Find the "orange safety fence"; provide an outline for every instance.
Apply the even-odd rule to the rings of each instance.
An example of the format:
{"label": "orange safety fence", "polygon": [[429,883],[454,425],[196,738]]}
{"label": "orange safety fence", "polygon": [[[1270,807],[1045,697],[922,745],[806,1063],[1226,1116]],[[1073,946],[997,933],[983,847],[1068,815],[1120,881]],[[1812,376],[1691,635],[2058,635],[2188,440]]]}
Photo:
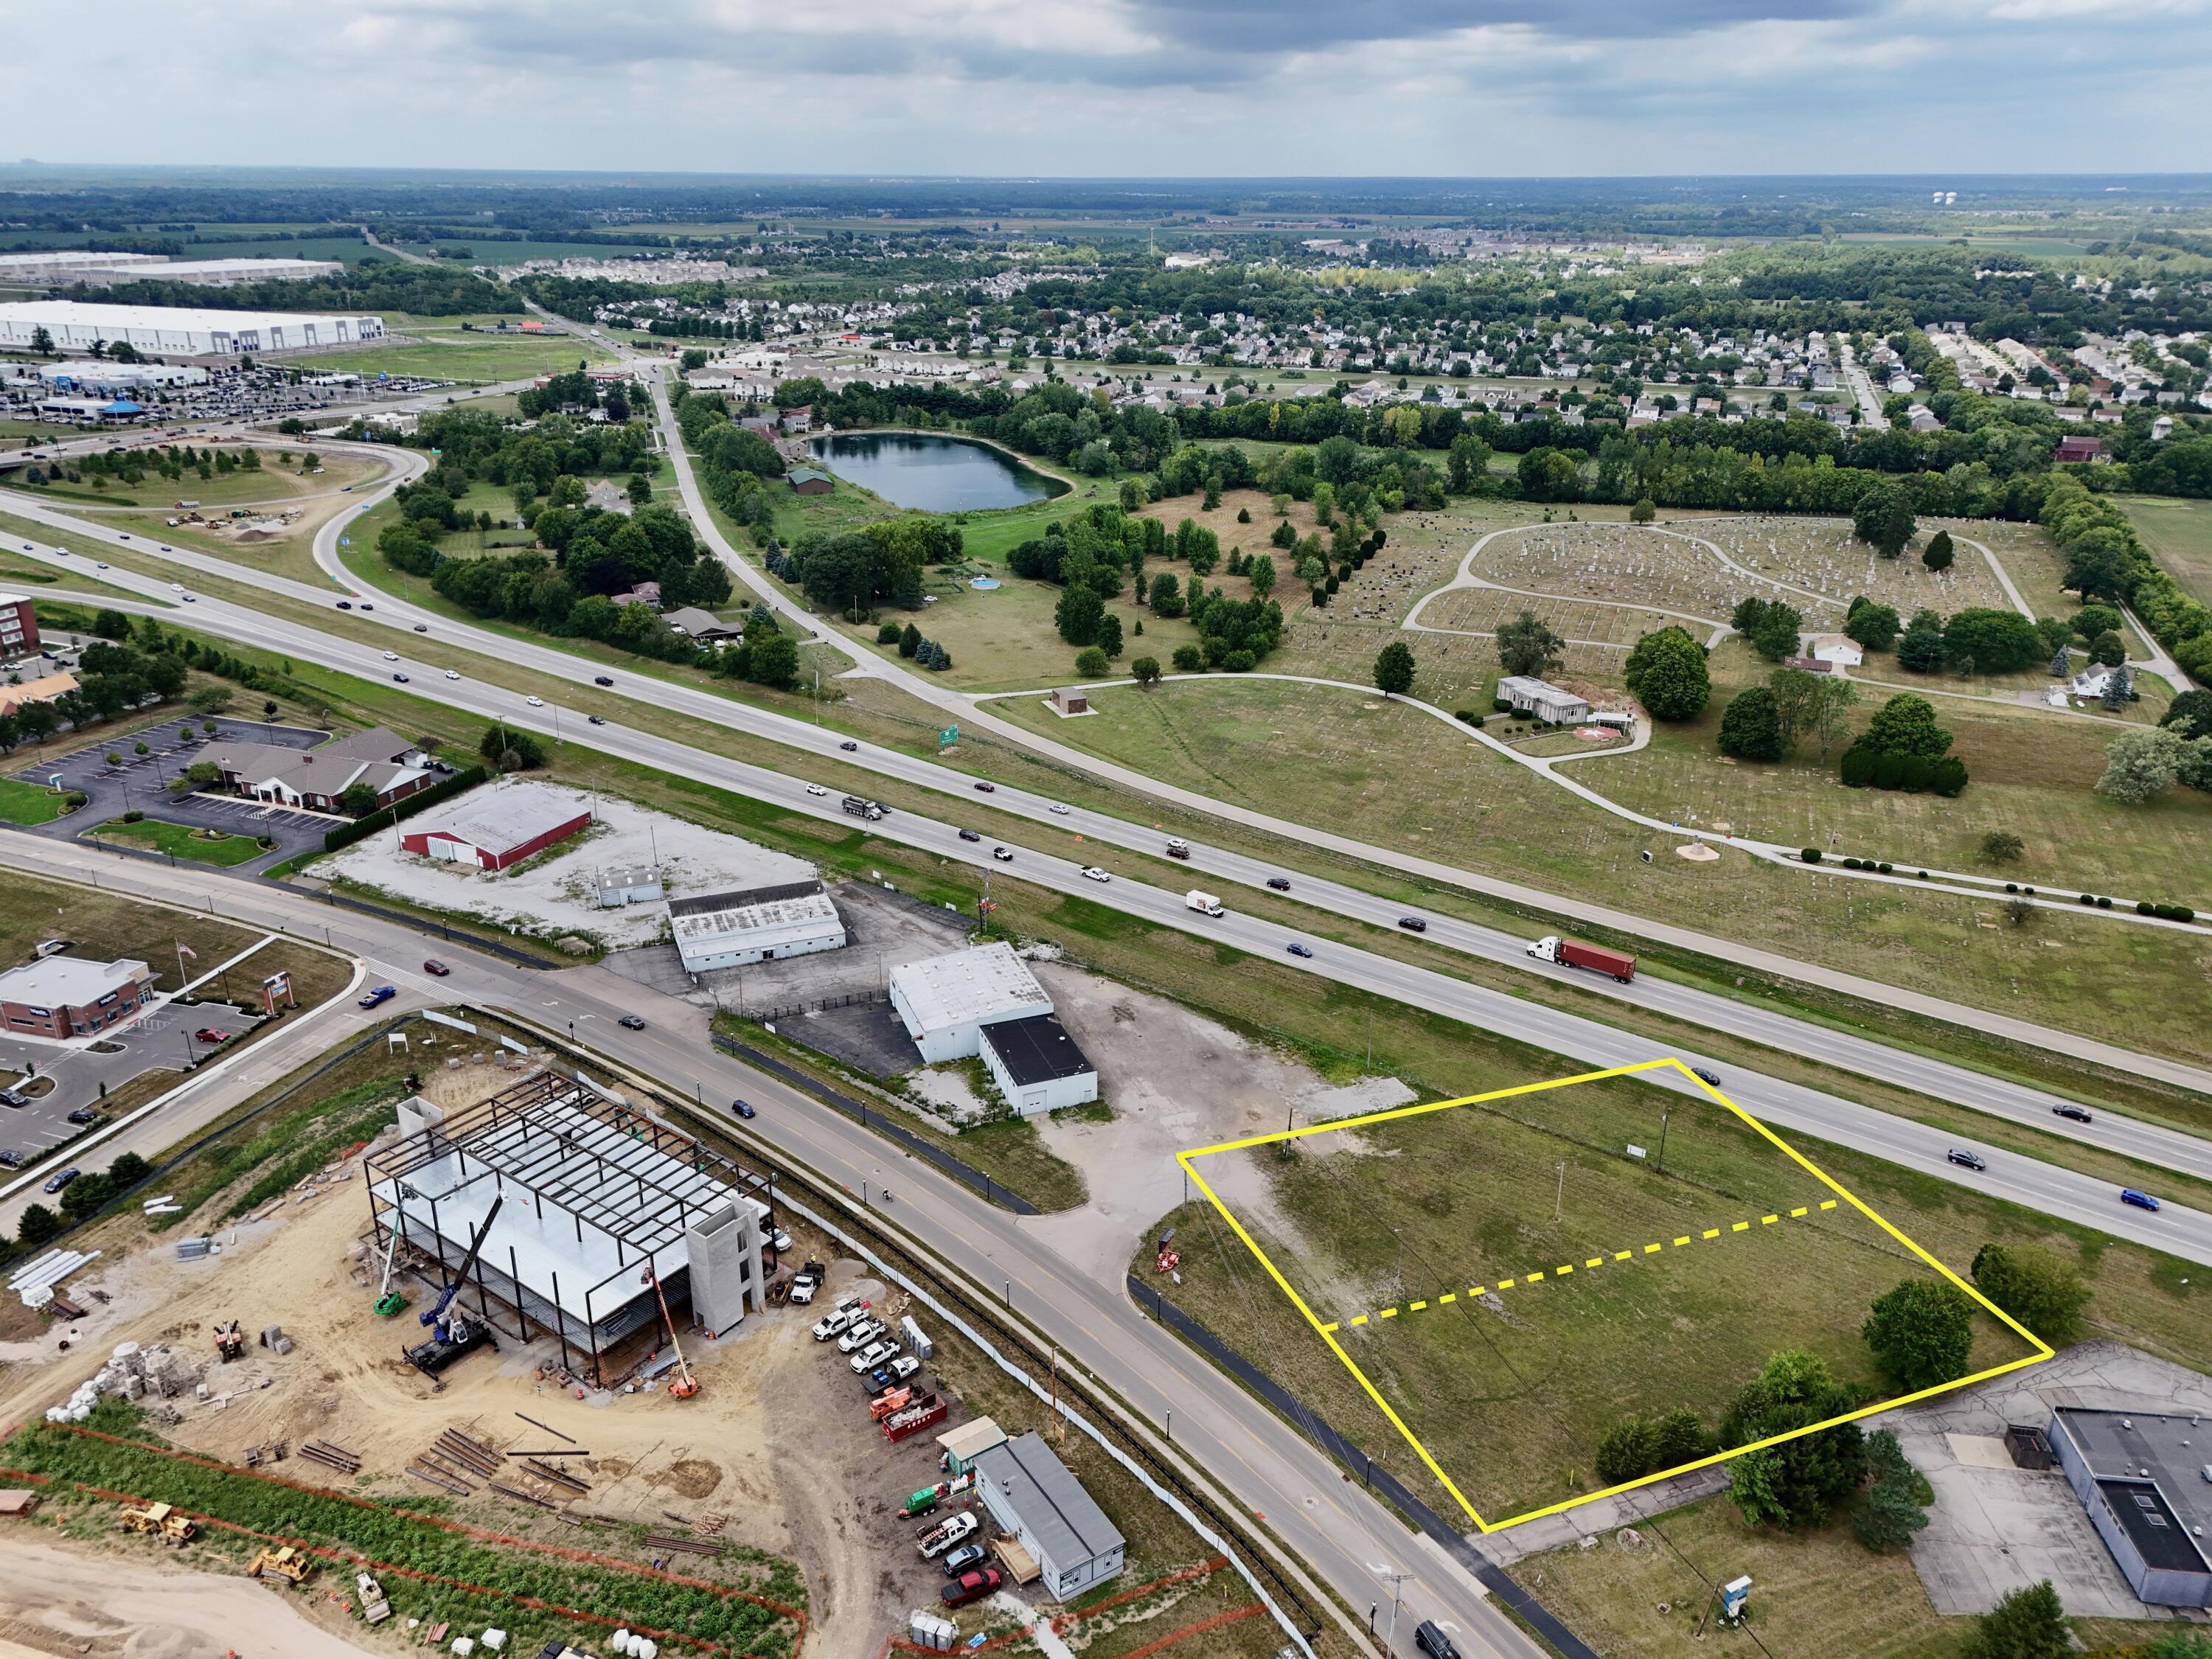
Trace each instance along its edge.
{"label": "orange safety fence", "polygon": [[[753,1592],[662,1568],[647,1566],[589,1551],[524,1539],[415,1510],[403,1510],[408,1520],[482,1541],[549,1557],[580,1562],[637,1577],[699,1589],[723,1599],[743,1601],[793,1620],[799,1630],[793,1652],[802,1650],[810,1623],[805,1611]],[[276,1486],[381,1514],[395,1514],[392,1507],[322,1486],[246,1468],[173,1449],[149,1444],[75,1425],[51,1425],[43,1426]],[[463,1586],[611,1627],[621,1627],[621,1622],[566,1608],[550,1607],[510,1592]],[[374,1564],[404,1577],[458,1583],[398,1566]],[[86,1486],[103,1497],[137,1504],[153,1500]],[[268,1536],[216,1517],[194,1516],[256,1537]],[[332,1556],[342,1554],[284,1536],[276,1540]],[[46,1485],[46,1478],[22,1472],[0,1470],[1,1474]],[[675,1639],[720,1651],[730,1650],[697,1638],[678,1635]]]}

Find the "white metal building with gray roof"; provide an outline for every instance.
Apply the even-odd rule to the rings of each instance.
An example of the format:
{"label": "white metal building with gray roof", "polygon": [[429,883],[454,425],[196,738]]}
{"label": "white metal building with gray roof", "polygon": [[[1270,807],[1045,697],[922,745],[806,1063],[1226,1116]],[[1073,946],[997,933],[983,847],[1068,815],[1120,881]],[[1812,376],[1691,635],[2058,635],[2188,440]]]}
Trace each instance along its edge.
{"label": "white metal building with gray roof", "polygon": [[978,1493],[998,1524],[1012,1535],[1040,1566],[1043,1585],[1055,1598],[1064,1601],[1122,1572],[1127,1543],[1123,1535],[1039,1434],[1033,1431],[979,1453],[972,1460]]}

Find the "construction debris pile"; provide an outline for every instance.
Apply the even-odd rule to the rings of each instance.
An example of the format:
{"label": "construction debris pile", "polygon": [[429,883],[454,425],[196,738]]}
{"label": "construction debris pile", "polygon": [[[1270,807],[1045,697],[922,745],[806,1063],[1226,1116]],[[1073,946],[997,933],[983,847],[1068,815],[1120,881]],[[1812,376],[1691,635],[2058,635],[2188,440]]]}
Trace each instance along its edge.
{"label": "construction debris pile", "polygon": [[16,1268],[7,1279],[8,1290],[18,1294],[24,1305],[35,1310],[48,1307],[59,1298],[61,1283],[97,1257],[100,1253],[55,1249]]}
{"label": "construction debris pile", "polygon": [[117,1346],[110,1360],[73,1392],[65,1404],[47,1409],[46,1419],[57,1424],[83,1422],[103,1396],[117,1395],[135,1401],[152,1395],[165,1399],[204,1389],[204,1366],[165,1345],[124,1342]]}

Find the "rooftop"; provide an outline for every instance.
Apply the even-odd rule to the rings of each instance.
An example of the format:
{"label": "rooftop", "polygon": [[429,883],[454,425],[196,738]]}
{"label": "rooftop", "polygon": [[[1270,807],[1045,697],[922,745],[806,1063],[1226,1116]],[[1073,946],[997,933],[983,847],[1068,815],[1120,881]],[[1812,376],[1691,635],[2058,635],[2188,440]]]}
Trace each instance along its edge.
{"label": "rooftop", "polygon": [[147,963],[134,958],[102,962],[57,954],[19,967],[0,975],[0,1001],[50,1007],[82,1006],[96,1001],[125,981],[152,977]]}
{"label": "rooftop", "polygon": [[993,942],[954,953],[900,964],[891,970],[890,982],[924,1031],[981,1021],[986,1022],[1051,1012],[1049,998],[1010,945]]}
{"label": "rooftop", "polygon": [[987,1476],[1021,1517],[1040,1549],[1061,1568],[1103,1555],[1125,1544],[1125,1538],[1039,1435],[1033,1431],[980,1453],[973,1461],[980,1474]]}
{"label": "rooftop", "polygon": [[[244,331],[355,321],[365,313],[321,314],[96,303],[63,300],[49,300],[0,304],[0,319],[54,325],[74,325],[105,331],[166,328],[173,331],[235,334]],[[159,267],[148,267],[148,275],[158,274]]]}
{"label": "rooftop", "polygon": [[[2154,1567],[2202,1572],[2212,1571],[2190,1535],[2212,1526],[2212,1487],[2202,1473],[2212,1465],[2212,1419],[2144,1410],[2129,1411],[2060,1405],[2054,1414],[2146,1559]],[[2156,1501],[2147,1504],[2137,1500],[2145,1492]]]}
{"label": "rooftop", "polygon": [[1029,1086],[1080,1075],[1096,1069],[1053,1013],[1040,1013],[993,1024],[983,1034],[1017,1086]]}
{"label": "rooftop", "polygon": [[471,791],[450,809],[406,827],[406,835],[442,835],[495,852],[518,846],[592,812],[591,798],[575,791],[528,781],[505,781]]}
{"label": "rooftop", "polygon": [[680,945],[697,946],[722,938],[813,923],[842,924],[836,908],[819,878],[805,881],[671,900],[669,905],[672,934]]}

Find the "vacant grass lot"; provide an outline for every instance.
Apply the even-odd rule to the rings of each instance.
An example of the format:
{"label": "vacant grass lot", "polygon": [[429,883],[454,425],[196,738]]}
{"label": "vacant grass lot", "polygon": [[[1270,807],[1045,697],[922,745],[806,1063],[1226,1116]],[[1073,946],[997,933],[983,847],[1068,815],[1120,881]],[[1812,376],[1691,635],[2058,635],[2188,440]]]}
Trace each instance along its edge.
{"label": "vacant grass lot", "polygon": [[2124,496],[2118,498],[2148,549],[2183,588],[2202,601],[2212,604],[2212,501]]}
{"label": "vacant grass lot", "polygon": [[564,335],[498,337],[470,332],[410,331],[418,343],[373,345],[325,356],[295,360],[298,367],[313,371],[353,373],[372,380],[379,374],[477,384],[493,384],[569,371],[581,361],[604,360],[607,356],[597,344]]}
{"label": "vacant grass lot", "polygon": [[[1653,1415],[1686,1405],[1708,1413],[1778,1348],[1808,1347],[1875,1398],[1884,1392],[1857,1332],[1870,1301],[1900,1281],[1936,1275],[1734,1115],[1708,1102],[1668,1102],[1647,1085],[1618,1079],[1305,1137],[1292,1145],[1216,1156],[1249,1162],[1269,1188],[1243,1220],[1321,1319],[1342,1324],[1337,1338],[1486,1519],[1496,1522],[1599,1487],[1591,1462],[1603,1431],[1629,1412]],[[2021,1339],[1984,1316],[1975,1356],[1977,1369],[2027,1355]],[[1665,1168],[1627,1155],[1631,1143],[1655,1152],[1665,1135]]]}
{"label": "vacant grass lot", "polygon": [[83,832],[88,839],[118,842],[165,854],[174,859],[227,867],[250,860],[264,851],[252,836],[208,832],[185,824],[149,817],[132,823],[113,819]]}
{"label": "vacant grass lot", "polygon": [[[1091,718],[1064,721],[1020,699],[997,706],[1009,719],[1205,794],[1685,926],[1723,930],[1739,939],[1929,992],[2200,1058],[2212,1056],[2212,1038],[2165,1014],[2201,996],[2203,943],[2194,936],[2045,912],[2020,930],[2002,923],[2000,902],[1913,891],[1768,866],[1734,853],[1700,866],[1666,855],[1668,839],[1578,801],[1416,710],[1326,688],[1223,677],[1099,693]],[[2071,881],[2075,854],[2095,878],[2100,850],[2088,844],[2109,808],[2077,782],[2061,799],[2083,801],[2081,839],[2061,862],[2058,845],[2033,852],[2022,878],[2050,889]],[[1855,810],[1927,813],[1972,805],[1978,784],[1957,802],[1891,794]],[[1899,845],[1858,848],[1879,857],[1934,863],[1953,847],[1931,828],[1924,854]],[[1793,824],[1772,816],[1747,820],[1745,829],[1796,841]],[[1607,769],[1637,763],[1621,757],[1584,768],[1592,787],[1613,790]],[[2149,810],[2203,818],[2212,802],[2194,798]],[[1972,765],[1978,734],[1959,743]],[[1649,847],[1661,854],[1647,866],[1638,854]],[[2143,838],[2147,860],[2159,830]]]}

